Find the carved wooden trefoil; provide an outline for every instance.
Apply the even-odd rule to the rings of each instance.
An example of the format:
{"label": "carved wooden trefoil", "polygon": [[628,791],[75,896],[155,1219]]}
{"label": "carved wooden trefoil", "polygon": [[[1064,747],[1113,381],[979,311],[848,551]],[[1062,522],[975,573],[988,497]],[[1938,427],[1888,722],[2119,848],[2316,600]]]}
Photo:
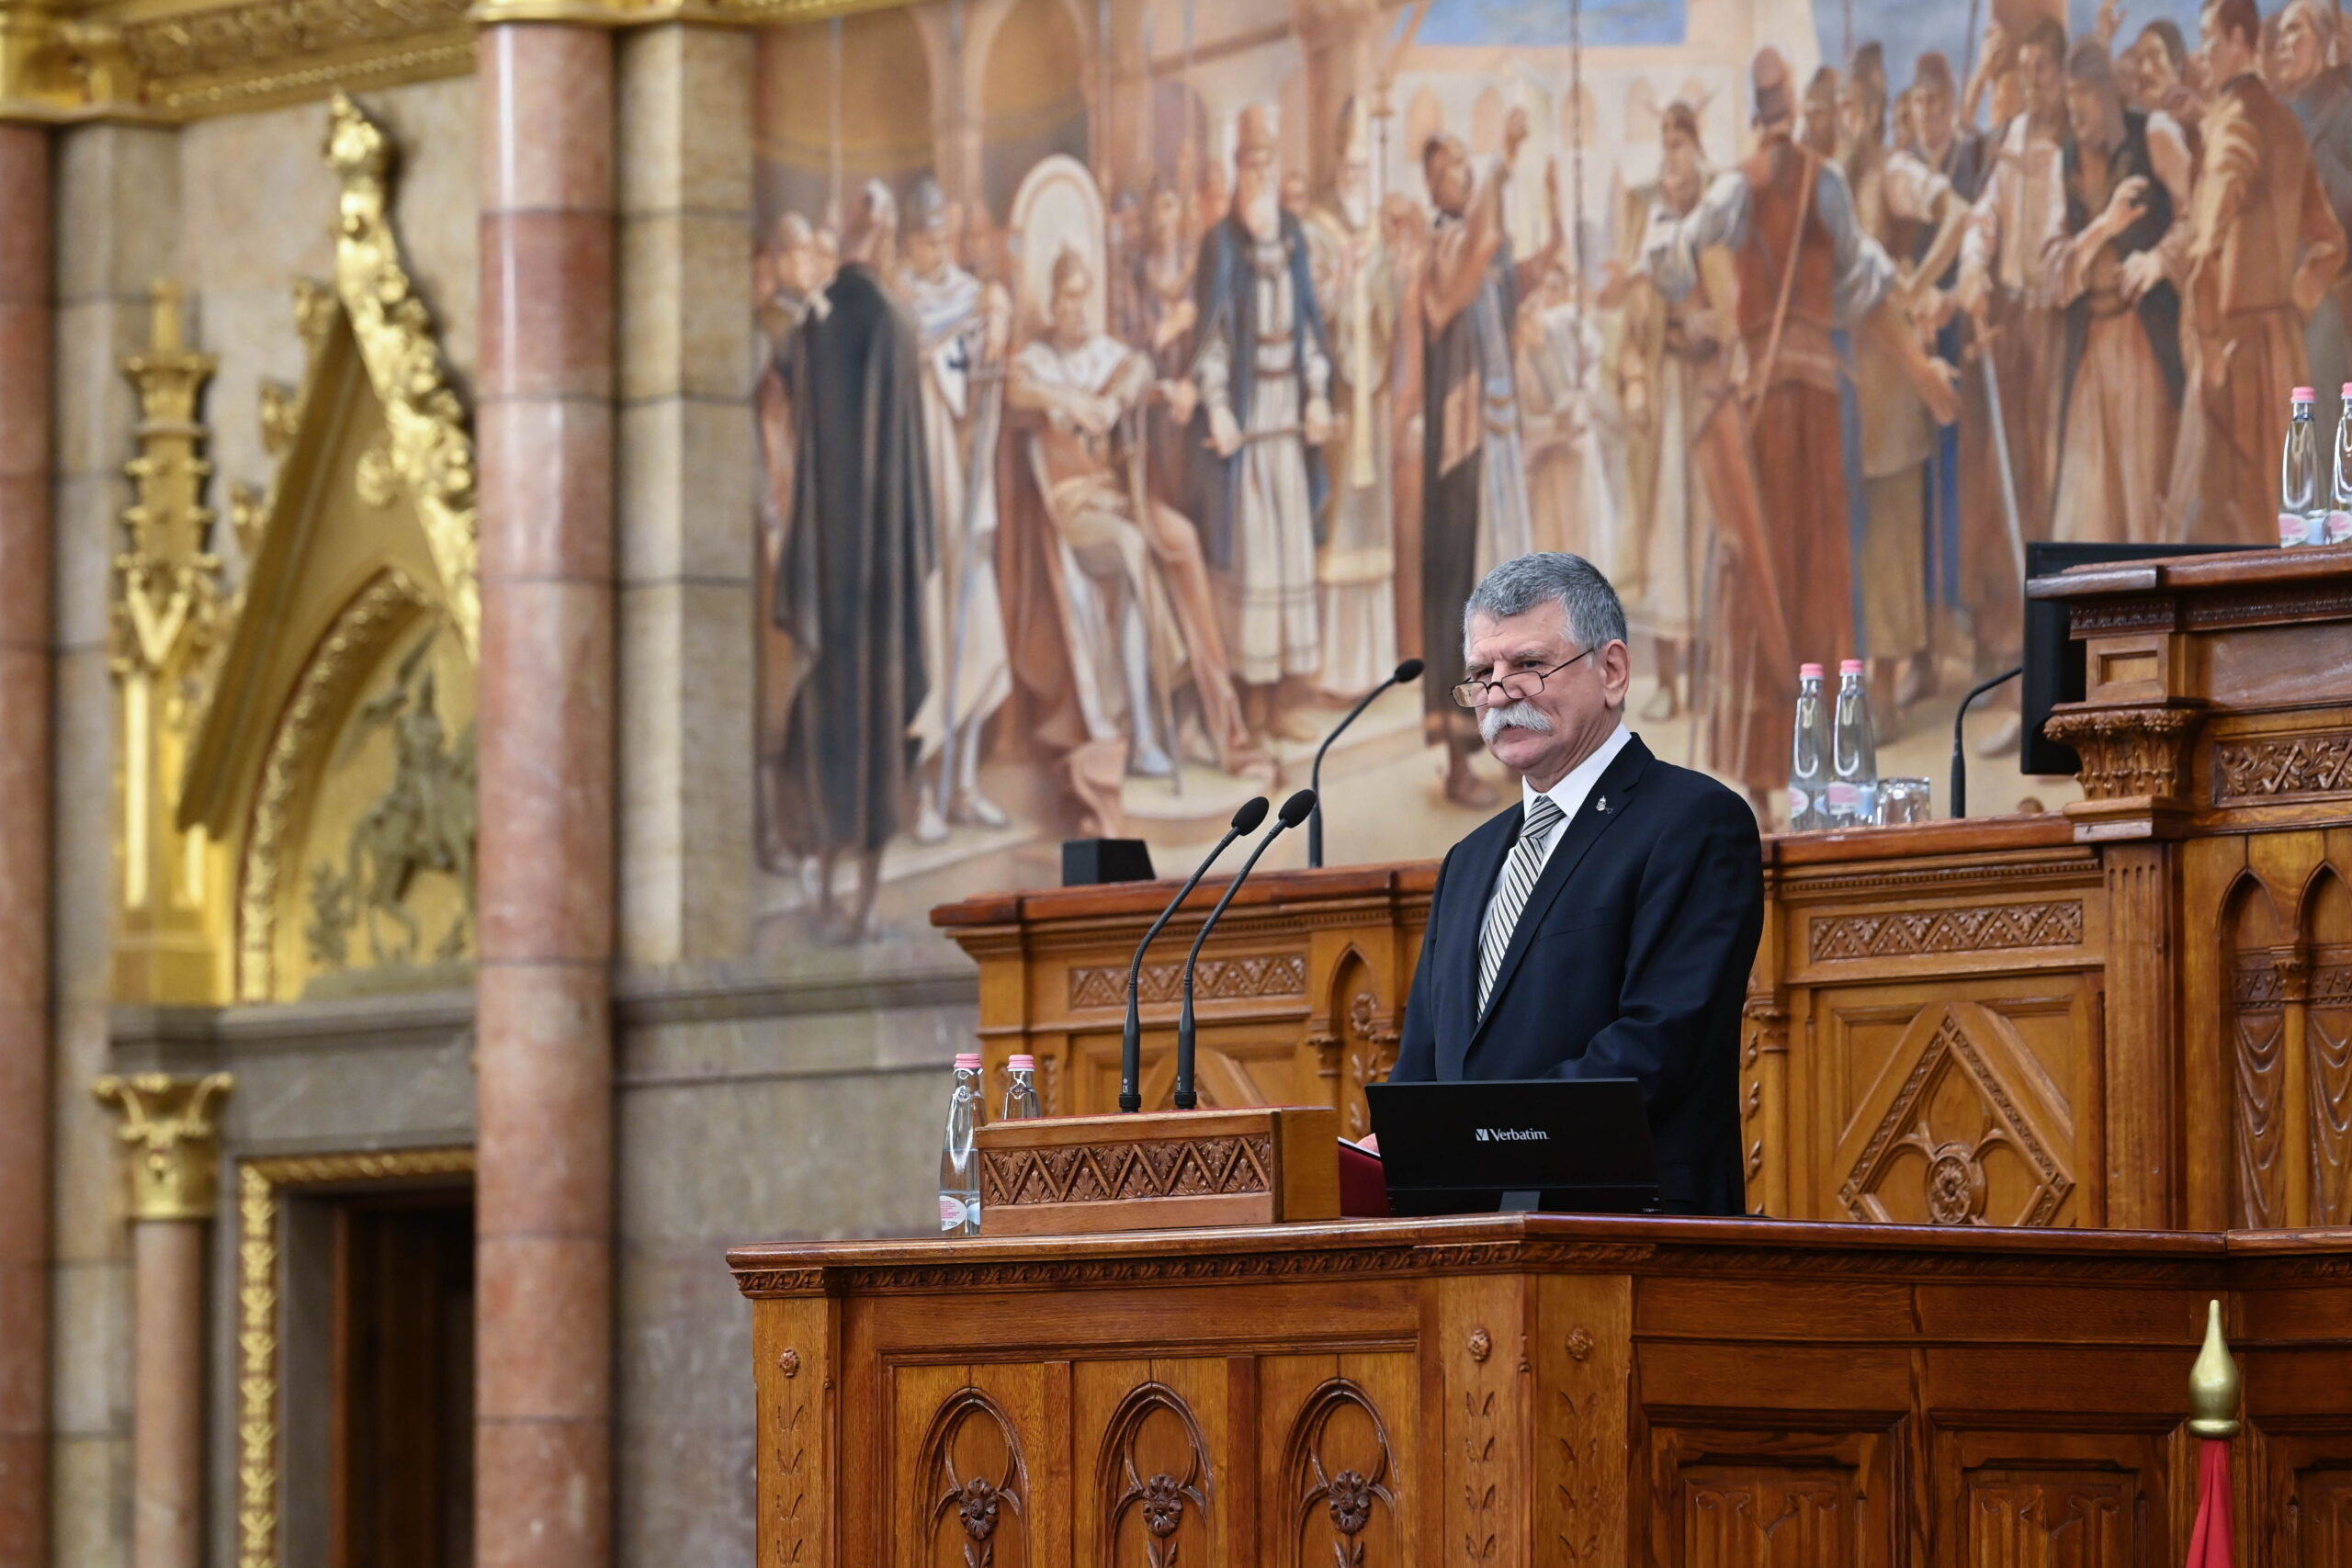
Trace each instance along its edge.
{"label": "carved wooden trefoil", "polygon": [[1310,1394],[1290,1433],[1283,1466],[1283,1493],[1294,1500],[1283,1561],[1294,1568],[1381,1568],[1403,1562],[1396,1538],[1398,1500],[1391,1446],[1385,1425],[1366,1392],[1349,1379],[1335,1377]]}
{"label": "carved wooden trefoil", "polygon": [[1214,1488],[1211,1465],[1200,1424],[1177,1390],[1156,1382],[1139,1385],[1123,1400],[1109,1424],[1097,1466],[1098,1549],[1091,1560],[1109,1568],[1206,1568]]}
{"label": "carved wooden trefoil", "polygon": [[967,1387],[948,1400],[934,1416],[921,1449],[915,1506],[922,1562],[930,1568],[1025,1568],[1028,1562],[1025,1509],[1029,1487],[1024,1459],[1012,1422],[983,1391]]}

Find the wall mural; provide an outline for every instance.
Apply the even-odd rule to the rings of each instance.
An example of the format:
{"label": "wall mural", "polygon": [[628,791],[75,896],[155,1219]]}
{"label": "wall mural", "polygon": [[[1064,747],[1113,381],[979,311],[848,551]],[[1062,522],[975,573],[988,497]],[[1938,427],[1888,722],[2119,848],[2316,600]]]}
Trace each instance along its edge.
{"label": "wall mural", "polygon": [[[2290,384],[2349,375],[2340,214],[2352,214],[2352,98],[2332,6],[2301,0],[2273,15],[2179,0],[1296,0],[1288,11],[1228,0],[934,0],[763,37],[754,299],[763,636],[759,795],[765,929],[785,941],[916,931],[929,904],[979,888],[1052,881],[1063,836],[1144,836],[1171,865],[1250,794],[1303,784],[1314,742],[1404,655],[1428,655],[1437,678],[1384,698],[1333,754],[1333,859],[1431,855],[1508,796],[1442,687],[1458,660],[1458,607],[1479,571],[1531,547],[1582,552],[1618,582],[1635,634],[1634,720],[1656,747],[1770,802],[1785,778],[1795,662],[1865,657],[1886,742],[1932,772],[1958,692],[2018,656],[2021,539],[2273,541],[2275,465]],[[1991,754],[2015,733],[1997,712],[1976,738]],[[2015,777],[2005,799],[2072,786]]]}

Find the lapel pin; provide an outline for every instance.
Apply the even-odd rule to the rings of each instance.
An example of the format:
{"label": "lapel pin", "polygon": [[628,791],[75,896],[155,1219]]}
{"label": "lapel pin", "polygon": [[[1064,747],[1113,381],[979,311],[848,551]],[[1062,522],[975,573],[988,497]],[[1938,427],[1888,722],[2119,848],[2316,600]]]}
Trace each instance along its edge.
{"label": "lapel pin", "polygon": [[1608,809],[1606,795],[1596,798],[1596,812],[1604,814]]}

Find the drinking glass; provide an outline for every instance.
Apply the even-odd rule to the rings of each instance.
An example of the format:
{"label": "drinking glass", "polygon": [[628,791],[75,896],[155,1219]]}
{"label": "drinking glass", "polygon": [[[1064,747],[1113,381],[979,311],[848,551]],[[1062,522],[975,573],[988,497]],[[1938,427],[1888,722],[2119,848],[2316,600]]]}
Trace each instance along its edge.
{"label": "drinking glass", "polygon": [[1931,783],[1925,777],[1891,777],[1881,780],[1878,794],[1878,823],[1883,826],[1928,821],[1931,819]]}

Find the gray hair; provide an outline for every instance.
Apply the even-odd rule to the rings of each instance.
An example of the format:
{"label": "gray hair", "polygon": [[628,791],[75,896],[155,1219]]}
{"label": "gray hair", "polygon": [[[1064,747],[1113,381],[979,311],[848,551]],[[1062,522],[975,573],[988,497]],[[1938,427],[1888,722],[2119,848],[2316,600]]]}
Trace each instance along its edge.
{"label": "gray hair", "polygon": [[1561,552],[1540,552],[1519,557],[1498,565],[1480,581],[1464,608],[1464,648],[1467,651],[1472,616],[1482,613],[1499,620],[1520,615],[1555,600],[1564,605],[1570,634],[1580,649],[1596,649],[1627,638],[1627,626],[1620,598],[1604,575],[1583,557]]}

